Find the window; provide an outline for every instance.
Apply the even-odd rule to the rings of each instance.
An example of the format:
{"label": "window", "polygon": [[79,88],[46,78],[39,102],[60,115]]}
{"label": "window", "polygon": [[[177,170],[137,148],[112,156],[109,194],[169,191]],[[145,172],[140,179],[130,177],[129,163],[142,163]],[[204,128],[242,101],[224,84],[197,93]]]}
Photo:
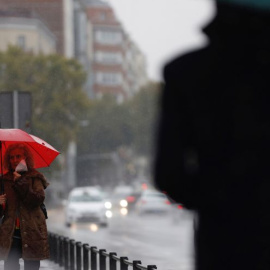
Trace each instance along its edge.
{"label": "window", "polygon": [[95,55],[95,60],[97,63],[110,64],[121,64],[123,62],[123,58],[121,53],[119,52],[114,53],[112,52],[107,52],[97,51]]}
{"label": "window", "polygon": [[108,44],[112,45],[121,44],[122,40],[122,34],[121,32],[113,31],[103,31],[99,30],[95,32],[95,40],[99,43],[104,44]]}
{"label": "window", "polygon": [[96,82],[97,84],[101,84],[109,86],[112,86],[121,85],[123,81],[122,74],[120,73],[112,73],[98,72],[96,75]]}
{"label": "window", "polygon": [[25,36],[18,36],[17,40],[17,44],[20,48],[25,49],[26,43]]}

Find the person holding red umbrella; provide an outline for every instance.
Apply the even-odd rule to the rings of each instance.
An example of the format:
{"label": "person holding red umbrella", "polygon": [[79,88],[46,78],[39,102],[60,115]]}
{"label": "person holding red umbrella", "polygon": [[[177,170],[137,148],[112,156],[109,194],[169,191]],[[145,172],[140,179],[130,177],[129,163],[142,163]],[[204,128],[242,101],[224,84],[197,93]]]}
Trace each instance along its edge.
{"label": "person holding red umbrella", "polygon": [[45,196],[45,190],[49,184],[43,175],[34,168],[34,161],[33,156],[28,146],[23,143],[15,143],[9,145],[4,155],[3,166],[7,172],[3,176],[3,185],[5,194],[0,195],[1,215],[5,215],[0,226],[0,260],[4,260],[4,270],[20,270],[19,258],[24,259],[24,270],[38,270],[40,267],[40,260],[49,259],[49,249],[47,227],[44,214],[40,206],[44,202]]}

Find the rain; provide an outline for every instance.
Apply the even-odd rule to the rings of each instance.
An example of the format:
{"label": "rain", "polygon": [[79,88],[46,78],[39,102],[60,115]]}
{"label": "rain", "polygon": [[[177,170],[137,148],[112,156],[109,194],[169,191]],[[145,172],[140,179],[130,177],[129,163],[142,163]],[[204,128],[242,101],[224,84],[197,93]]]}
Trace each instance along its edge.
{"label": "rain", "polygon": [[170,3],[164,0],[125,1],[121,0],[53,0],[0,0],[0,121],[2,129],[21,129],[39,138],[58,151],[48,167],[42,166],[38,169],[46,178],[50,184],[46,189],[45,203],[48,215],[47,224],[49,232],[104,249],[108,252],[116,252],[118,256],[126,256],[130,261],[140,260],[144,266],[156,265],[157,269],[176,270],[194,270],[194,222],[196,214],[170,198],[165,191],[157,190],[153,182],[153,169],[161,94],[163,83],[162,71],[164,64],[176,55],[207,44],[207,40],[198,30],[213,17],[214,9],[212,1],[177,0]]}

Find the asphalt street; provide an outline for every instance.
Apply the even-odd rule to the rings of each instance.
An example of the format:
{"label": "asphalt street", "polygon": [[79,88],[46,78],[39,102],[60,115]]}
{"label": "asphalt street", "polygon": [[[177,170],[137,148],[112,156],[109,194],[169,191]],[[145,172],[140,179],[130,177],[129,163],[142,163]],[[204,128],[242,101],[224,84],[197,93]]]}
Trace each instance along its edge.
{"label": "asphalt street", "polygon": [[64,227],[64,219],[63,210],[59,209],[57,210],[49,211],[48,227],[49,231],[62,235],[80,242],[89,244],[91,246],[95,246],[99,249],[106,249],[107,252],[116,252],[119,257],[122,256],[128,257],[129,261],[136,260],[140,260],[143,266],[150,265],[156,265],[158,269],[167,270],[194,270],[193,237],[193,215],[185,211],[177,213],[174,212],[166,215],[156,215],[154,214],[139,216],[134,213],[126,216],[116,215],[111,219],[107,228],[100,228],[94,224],[75,224],[70,228]]}
{"label": "asphalt street", "polygon": [[[152,265],[156,265],[157,269],[168,270],[194,270],[193,240],[193,216],[190,212],[174,213],[163,215],[151,215],[139,216],[134,213],[126,216],[116,215],[111,219],[107,228],[100,228],[94,224],[75,224],[70,228],[65,227],[63,209],[56,209],[54,210],[49,210],[49,218],[47,221],[49,231],[96,247],[99,249],[104,249],[108,252],[116,252],[118,257],[128,257],[128,261],[140,260],[143,266]],[[65,270],[49,260],[43,260],[41,264],[40,270]],[[0,270],[4,270],[3,261],[0,261]],[[20,261],[21,269],[23,269],[23,260]]]}

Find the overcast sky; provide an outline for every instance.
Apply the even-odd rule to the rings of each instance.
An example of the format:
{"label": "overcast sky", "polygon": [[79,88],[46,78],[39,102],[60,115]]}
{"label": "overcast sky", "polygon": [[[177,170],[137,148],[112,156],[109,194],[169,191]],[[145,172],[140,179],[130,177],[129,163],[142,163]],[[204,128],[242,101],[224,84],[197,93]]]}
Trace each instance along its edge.
{"label": "overcast sky", "polygon": [[206,38],[200,32],[200,27],[204,25],[211,20],[215,12],[215,8],[212,0],[107,0],[113,7],[119,20],[123,25],[125,29],[130,35],[133,41],[135,41],[147,57],[148,69],[148,74],[151,79],[158,80],[162,79],[161,72],[163,64],[176,55],[196,47],[201,46],[206,43]]}

